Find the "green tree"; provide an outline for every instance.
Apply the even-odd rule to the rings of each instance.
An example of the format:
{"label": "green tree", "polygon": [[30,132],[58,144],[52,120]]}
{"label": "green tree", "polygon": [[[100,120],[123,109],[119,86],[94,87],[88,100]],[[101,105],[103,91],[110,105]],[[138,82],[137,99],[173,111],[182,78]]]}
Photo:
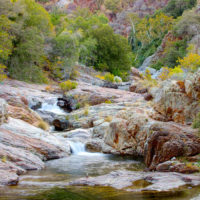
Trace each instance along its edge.
{"label": "green tree", "polygon": [[129,45],[128,44],[128,40],[122,36],[114,33],[113,29],[109,26],[105,25],[103,26],[93,30],[92,32],[92,36],[97,40],[97,60],[95,64],[96,69],[100,69],[100,66],[105,65],[109,66],[108,67],[108,71],[114,74],[115,75],[120,75],[122,71],[127,71],[130,69],[131,63],[131,49]]}
{"label": "green tree", "polygon": [[13,38],[11,34],[9,33],[11,29],[11,22],[6,16],[2,15],[0,15],[0,62],[5,61],[9,58],[8,57],[12,52],[13,45],[12,44],[12,40]]}
{"label": "green tree", "polygon": [[7,34],[11,33],[13,37],[11,42],[13,46],[12,53],[9,53],[8,59],[6,63],[10,76],[17,79],[22,80],[36,82],[46,82],[47,80],[43,72],[43,58],[45,55],[45,38],[50,36],[53,30],[53,27],[48,12],[40,5],[33,0],[19,0],[13,3],[9,0],[0,0],[3,9],[0,9],[0,14],[3,13],[7,18],[11,20],[10,30]]}
{"label": "green tree", "polygon": [[63,76],[60,78],[67,78],[67,74],[69,76],[70,72],[71,73],[73,65],[78,61],[79,55],[79,47],[78,38],[81,36],[77,33],[71,33],[67,31],[64,31],[59,35],[55,37],[52,41],[52,49],[50,53],[50,54],[52,61],[57,63],[59,68],[63,71]]}
{"label": "green tree", "polygon": [[193,8],[196,4],[197,0],[170,0],[167,5],[163,10],[166,14],[173,16],[175,18],[176,18],[182,15],[185,10]]}
{"label": "green tree", "polygon": [[104,3],[105,7],[109,10],[110,10],[115,14],[120,11],[121,7],[121,0],[105,0]]}

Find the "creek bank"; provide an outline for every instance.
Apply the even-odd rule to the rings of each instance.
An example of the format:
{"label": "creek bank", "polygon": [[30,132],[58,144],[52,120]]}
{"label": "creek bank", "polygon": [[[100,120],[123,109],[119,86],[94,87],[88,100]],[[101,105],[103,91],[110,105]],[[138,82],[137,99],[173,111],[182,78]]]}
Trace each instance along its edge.
{"label": "creek bank", "polygon": [[[8,174],[12,173],[16,174],[17,179],[4,182],[0,184],[8,184],[17,182],[19,174],[31,169],[40,169],[44,167],[44,161],[68,156],[71,152],[70,144],[66,141],[70,140],[84,143],[89,151],[121,155],[130,155],[134,157],[143,157],[146,165],[150,170],[172,172],[190,173],[199,171],[197,164],[198,160],[193,160],[190,166],[178,159],[183,156],[190,160],[200,153],[200,139],[197,135],[197,130],[192,129],[188,124],[187,120],[177,120],[173,117],[169,118],[162,110],[164,102],[164,95],[169,93],[167,105],[173,105],[171,113],[176,112],[177,102],[181,98],[182,104],[186,106],[185,110],[191,110],[190,105],[184,95],[189,95],[191,101],[196,105],[196,100],[195,96],[198,96],[198,91],[194,89],[198,84],[200,74],[198,73],[189,79],[192,82],[186,87],[186,80],[183,86],[189,90],[183,90],[180,86],[179,82],[167,83],[165,87],[170,88],[166,91],[162,87],[151,93],[153,100],[145,101],[143,94],[117,89],[107,88],[92,84],[87,80],[94,80],[88,75],[85,83],[81,77],[79,82],[78,87],[68,93],[71,99],[77,101],[70,101],[70,107],[74,107],[77,102],[83,105],[87,103],[89,106],[73,110],[67,113],[60,108],[67,106],[61,103],[57,104],[57,100],[65,98],[55,85],[52,91],[47,91],[47,85],[39,85],[29,84],[13,80],[7,80],[5,85],[0,86],[1,105],[4,111],[1,114],[1,159],[1,170]],[[44,131],[37,127],[43,118],[51,124],[54,122],[60,130],[77,129],[69,132],[51,133]],[[134,81],[141,79],[135,70],[131,76],[136,77]],[[30,107],[41,104],[35,112]],[[189,112],[182,112],[186,119]],[[12,142],[16,136],[16,142]],[[188,93],[184,91],[193,91]]]}
{"label": "creek bank", "polygon": [[156,173],[148,172],[136,172],[123,170],[119,170],[110,173],[106,175],[94,177],[83,178],[73,181],[69,182],[68,185],[81,186],[109,186],[117,189],[124,190],[131,192],[151,192],[149,191],[156,192],[154,191],[161,192],[165,192],[174,190],[186,185],[195,186],[199,185],[200,183],[200,176],[189,175],[185,175],[176,173],[167,173],[154,172]]}
{"label": "creek bank", "polygon": [[18,176],[25,173],[28,170],[35,170],[44,169],[45,165],[44,161],[65,157],[70,154],[70,145],[64,144],[55,137],[46,132],[27,123],[18,119],[9,118],[8,123],[1,125],[0,130],[0,158],[1,156],[0,165],[0,174],[4,175],[0,177],[0,185],[14,185],[18,183],[19,178]]}

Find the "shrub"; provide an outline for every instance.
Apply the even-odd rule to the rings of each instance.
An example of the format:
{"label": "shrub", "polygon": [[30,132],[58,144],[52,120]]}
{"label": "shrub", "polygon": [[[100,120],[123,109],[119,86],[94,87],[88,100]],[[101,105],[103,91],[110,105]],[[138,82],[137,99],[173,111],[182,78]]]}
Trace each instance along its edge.
{"label": "shrub", "polygon": [[79,109],[81,106],[81,104],[79,103],[76,104],[76,109]]}
{"label": "shrub", "polygon": [[122,79],[120,77],[116,76],[114,78],[114,82],[119,83],[123,82],[122,81]]}
{"label": "shrub", "polygon": [[111,122],[113,118],[111,117],[113,116],[106,116],[104,120],[106,122]]}
{"label": "shrub", "polygon": [[84,115],[87,116],[89,115],[89,105],[86,104],[84,108]]}
{"label": "shrub", "polygon": [[1,160],[4,164],[5,163],[7,162],[7,156],[3,156]]}
{"label": "shrub", "polygon": [[70,79],[76,79],[79,75],[80,77],[80,74],[77,70],[73,68],[70,74]]}
{"label": "shrub", "polygon": [[188,69],[188,70],[193,72],[197,70],[198,67],[199,69],[200,65],[200,55],[193,53],[189,53],[188,56],[187,56],[182,59],[179,58],[178,61],[180,64],[178,67]]}
{"label": "shrub", "polygon": [[75,88],[79,85],[77,83],[69,80],[66,81],[59,84],[60,87],[64,92],[69,91],[75,89],[77,89]]}
{"label": "shrub", "polygon": [[111,100],[106,100],[105,103],[108,104],[112,104]]}
{"label": "shrub", "polygon": [[6,68],[6,66],[0,64],[0,81],[1,83],[4,79],[8,78],[7,77],[4,71]]}
{"label": "shrub", "polygon": [[155,79],[153,79],[149,70],[150,69],[146,69],[144,77],[144,80],[141,80],[142,85],[145,87],[153,87],[157,86],[158,83],[157,82]]}
{"label": "shrub", "polygon": [[40,121],[37,125],[37,127],[46,131],[49,130],[49,126],[48,123],[44,122],[45,121]]}
{"label": "shrub", "polygon": [[183,74],[183,70],[179,67],[181,66],[178,66],[173,69],[167,67],[163,67],[162,70],[161,74],[159,75],[159,79],[161,79],[163,81],[167,79],[172,77],[173,76],[180,76],[180,74]]}
{"label": "shrub", "polygon": [[115,76],[114,75],[110,73],[106,73],[104,77],[106,81],[111,82],[113,83],[114,81]]}
{"label": "shrub", "polygon": [[46,86],[45,89],[47,92],[53,92],[54,90],[55,89],[51,87],[53,86],[48,85],[50,86]]}
{"label": "shrub", "polygon": [[95,77],[101,79],[101,80],[105,80],[105,77],[100,75],[96,75]]}

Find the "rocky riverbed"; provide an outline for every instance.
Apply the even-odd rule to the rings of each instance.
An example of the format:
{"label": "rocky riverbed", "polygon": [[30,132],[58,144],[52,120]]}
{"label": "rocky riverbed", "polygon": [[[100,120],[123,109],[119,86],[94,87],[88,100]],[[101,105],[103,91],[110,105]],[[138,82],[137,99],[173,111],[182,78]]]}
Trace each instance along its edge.
{"label": "rocky riverbed", "polygon": [[[64,95],[57,86],[40,85],[29,84],[13,80],[6,80],[4,84],[0,85],[1,118],[0,135],[0,177],[1,193],[15,199],[12,195],[15,189],[12,185],[20,184],[16,188],[17,194],[26,193],[31,196],[32,189],[40,187],[42,192],[56,186],[62,188],[66,186],[72,190],[78,187],[109,187],[126,192],[139,193],[143,193],[155,191],[159,192],[185,191],[187,187],[197,190],[199,195],[200,176],[199,169],[200,139],[196,130],[191,128],[191,120],[199,110],[198,101],[199,91],[195,89],[199,83],[200,71],[185,82],[166,83],[158,89],[151,89],[147,88],[137,89],[141,85],[142,77],[137,71],[132,71],[132,83],[123,83],[113,86],[103,82],[84,69],[77,80],[78,87]],[[43,120],[50,124],[43,131],[40,124],[44,124]],[[5,185],[9,185],[10,194],[6,193]],[[111,154],[118,159],[125,159],[121,161],[112,160]],[[47,174],[46,181],[41,181],[44,177],[40,172]],[[30,182],[26,180],[26,173],[30,174]],[[34,173],[39,174],[34,182]],[[74,172],[80,175],[71,177]],[[127,91],[127,85],[130,85],[130,91]],[[22,190],[23,185],[26,185],[26,190]],[[124,156],[130,156],[126,161]],[[30,172],[35,169],[38,172]],[[60,173],[63,174],[58,178]]]}

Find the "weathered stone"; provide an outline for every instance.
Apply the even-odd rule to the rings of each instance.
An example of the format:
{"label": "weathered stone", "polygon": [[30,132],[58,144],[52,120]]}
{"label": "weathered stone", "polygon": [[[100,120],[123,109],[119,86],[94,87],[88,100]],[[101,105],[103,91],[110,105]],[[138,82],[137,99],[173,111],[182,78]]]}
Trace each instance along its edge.
{"label": "weathered stone", "polygon": [[65,111],[72,112],[72,111],[77,109],[77,105],[78,101],[72,96],[65,96],[61,98],[58,98],[58,106],[65,110]]}
{"label": "weathered stone", "polygon": [[139,70],[137,68],[133,67],[131,69],[131,73],[134,77],[135,76],[139,78],[143,78],[142,77]]}
{"label": "weathered stone", "polygon": [[101,152],[102,150],[102,143],[101,145],[102,142],[97,140],[93,140],[86,143],[86,149],[91,152]]}
{"label": "weathered stone", "polygon": [[175,172],[189,174],[197,172],[199,172],[199,168],[198,167],[194,165],[188,166],[187,164],[178,162],[179,161],[167,161],[163,163],[161,163],[156,167],[156,171],[165,172]]}
{"label": "weathered stone", "polygon": [[103,87],[109,88],[118,89],[118,85],[114,83],[109,82],[105,82],[103,85]]}
{"label": "weathered stone", "polygon": [[147,101],[150,101],[154,98],[153,97],[151,94],[147,93],[144,95],[144,99]]}
{"label": "weathered stone", "polygon": [[9,186],[16,185],[17,185],[19,181],[19,178],[17,174],[10,170],[10,171],[1,170],[0,168],[0,186],[11,185]]}
{"label": "weathered stone", "polygon": [[187,124],[192,122],[194,118],[200,110],[199,102],[200,92],[199,87],[200,89],[200,81],[199,83],[200,75],[200,70],[195,73],[191,75],[188,75],[187,79],[184,81],[167,81],[163,82],[160,88],[155,92],[154,93],[154,109],[159,113],[163,115],[166,119],[176,121],[174,122],[180,123]]}
{"label": "weathered stone", "polygon": [[5,100],[0,98],[0,125],[4,123],[4,121],[5,123],[8,117],[8,106]]}
{"label": "weathered stone", "polygon": [[187,133],[186,130],[180,129],[177,128],[179,127],[168,126],[170,127],[164,126],[166,127],[153,128],[152,130],[152,134],[148,137],[145,148],[145,162],[147,166],[151,169],[155,169],[158,164],[169,160],[174,157],[185,156],[191,156],[196,155],[200,153],[200,138],[190,133]]}
{"label": "weathered stone", "polygon": [[[117,189],[129,191],[136,191],[134,192],[143,191],[150,192],[154,193],[155,191],[160,192],[172,191],[182,186],[185,186],[189,184],[195,186],[200,185],[200,176],[196,175],[186,175],[175,173],[165,173],[157,172],[153,173],[149,172],[143,172],[123,171],[115,171],[108,174],[102,176],[94,177],[82,178],[68,183],[68,185],[77,185],[86,186],[84,185],[93,186],[109,186]],[[137,186],[137,182],[140,181],[144,183],[145,182],[147,183],[145,184],[139,188]]]}
{"label": "weathered stone", "polygon": [[143,85],[142,82],[138,81],[140,82],[136,82],[134,81],[129,88],[130,92],[135,92],[136,93],[143,94],[148,92],[148,88]]}

